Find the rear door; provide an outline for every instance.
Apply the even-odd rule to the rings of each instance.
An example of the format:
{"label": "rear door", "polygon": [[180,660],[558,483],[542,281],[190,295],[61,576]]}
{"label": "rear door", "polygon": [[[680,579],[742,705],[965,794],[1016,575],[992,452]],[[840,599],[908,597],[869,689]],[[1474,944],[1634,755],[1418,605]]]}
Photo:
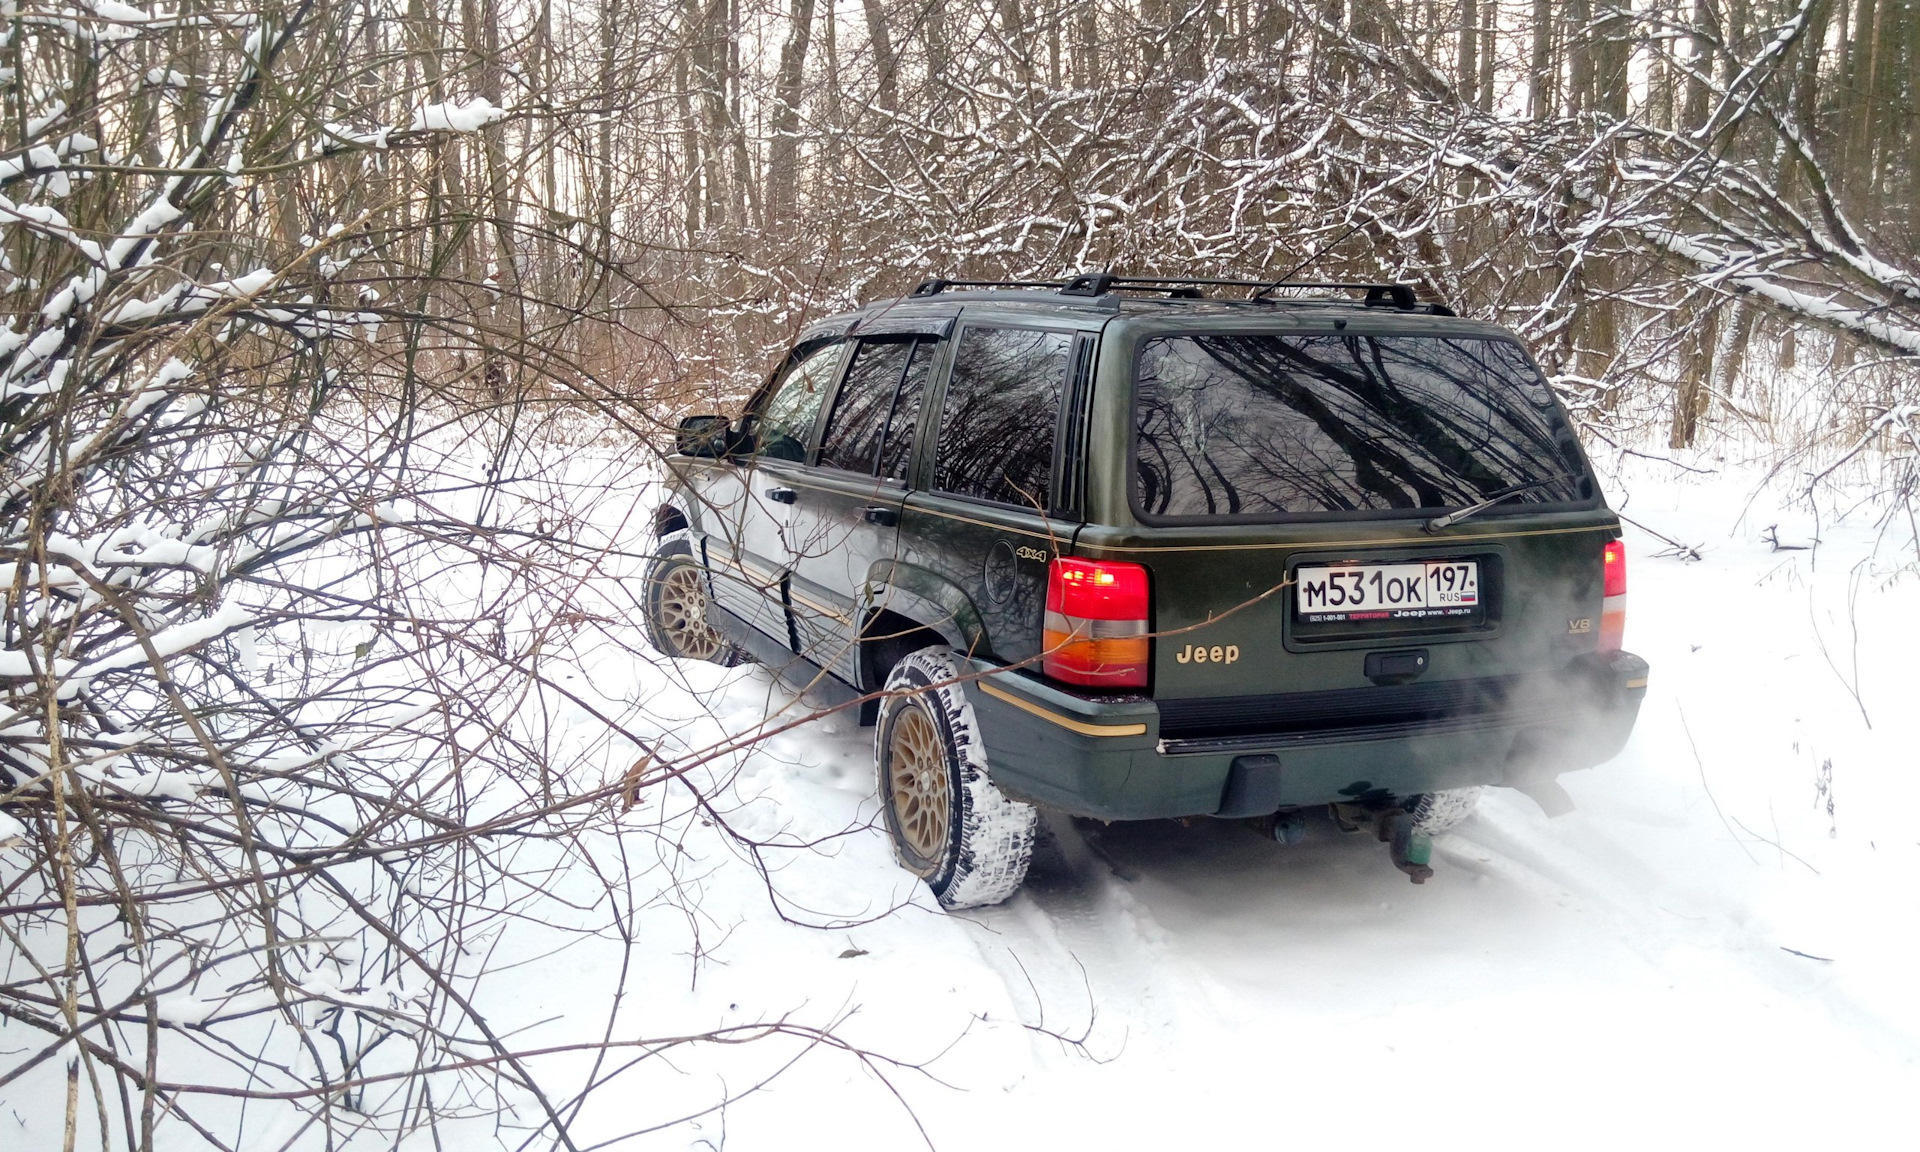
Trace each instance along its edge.
{"label": "rear door", "polygon": [[[1125,341],[1117,378],[1134,380],[1133,396],[1108,409],[1108,448],[1127,461],[1124,477],[1108,473],[1116,521],[1136,527],[1086,530],[1078,552],[1147,566],[1155,596],[1153,694],[1162,701],[1164,734],[1301,724],[1362,725],[1508,701],[1526,693],[1529,682],[1594,649],[1600,611],[1602,547],[1618,529],[1543,378],[1518,346],[1492,332],[1464,336],[1403,330],[1341,331],[1160,331]],[[1496,497],[1499,502],[1455,525],[1429,531],[1433,518]]]}
{"label": "rear door", "polygon": [[895,557],[899,522],[913,456],[915,434],[933,364],[940,347],[943,324],[919,325],[928,331],[893,331],[859,339],[827,419],[816,464],[807,476],[789,524],[791,576],[789,602],[802,653],[850,684],[859,685],[857,650],[858,615],[867,599],[863,587],[874,562]]}
{"label": "rear door", "polygon": [[1040,653],[1049,560],[1066,548],[1077,525],[1058,505],[1061,415],[1075,364],[1090,368],[1091,339],[1064,325],[1048,326],[1042,321],[963,318],[934,421],[928,490],[910,494],[903,509],[903,561],[960,590],[975,613],[988,650],[976,654],[1013,662],[1036,659]]}

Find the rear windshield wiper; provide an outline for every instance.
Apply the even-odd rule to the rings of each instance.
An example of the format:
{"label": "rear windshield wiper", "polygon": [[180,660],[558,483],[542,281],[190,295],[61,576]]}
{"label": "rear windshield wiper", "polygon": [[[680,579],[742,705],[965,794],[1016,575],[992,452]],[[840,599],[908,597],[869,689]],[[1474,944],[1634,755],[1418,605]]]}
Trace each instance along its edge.
{"label": "rear windshield wiper", "polygon": [[1436,533],[1454,524],[1461,522],[1514,496],[1536,489],[1564,482],[1571,482],[1577,485],[1577,479],[1570,475],[1558,475],[1552,477],[1526,482],[1511,486],[1482,501],[1430,519],[1423,526],[1427,533]]}

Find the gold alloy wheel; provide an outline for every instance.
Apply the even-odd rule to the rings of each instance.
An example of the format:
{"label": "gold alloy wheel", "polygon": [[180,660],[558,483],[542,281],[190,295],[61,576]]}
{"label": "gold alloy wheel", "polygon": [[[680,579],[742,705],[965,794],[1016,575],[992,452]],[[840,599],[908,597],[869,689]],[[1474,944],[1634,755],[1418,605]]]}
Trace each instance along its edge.
{"label": "gold alloy wheel", "polygon": [[723,641],[706,620],[707,596],[699,571],[690,564],[673,564],[660,579],[655,604],[657,619],[662,631],[678,649],[677,656],[709,661],[720,653]]}
{"label": "gold alloy wheel", "polygon": [[950,792],[945,750],[935,725],[919,703],[907,703],[895,722],[890,737],[889,775],[890,801],[900,837],[916,864],[930,870],[945,856],[950,830]]}

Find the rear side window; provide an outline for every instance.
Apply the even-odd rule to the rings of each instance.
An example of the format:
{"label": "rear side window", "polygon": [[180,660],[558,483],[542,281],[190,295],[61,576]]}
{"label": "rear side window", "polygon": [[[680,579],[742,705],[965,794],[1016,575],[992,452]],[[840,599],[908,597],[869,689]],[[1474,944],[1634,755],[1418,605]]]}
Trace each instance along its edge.
{"label": "rear side window", "polygon": [[1224,335],[1157,338],[1145,342],[1137,363],[1134,496],[1140,511],[1153,516],[1256,519],[1281,514],[1447,509],[1471,504],[1514,489],[1510,504],[1585,500],[1595,492],[1547,384],[1515,346],[1505,341],[1424,337]]}
{"label": "rear side window", "polygon": [[882,444],[877,474],[887,479],[906,480],[911,461],[915,434],[937,341],[924,339],[916,342],[897,396],[889,416],[885,438]]}
{"label": "rear side window", "polygon": [[1020,329],[968,327],[959,338],[943,406],[933,483],[939,491],[1039,509],[1047,508],[1056,422],[1069,358],[1070,334]]}

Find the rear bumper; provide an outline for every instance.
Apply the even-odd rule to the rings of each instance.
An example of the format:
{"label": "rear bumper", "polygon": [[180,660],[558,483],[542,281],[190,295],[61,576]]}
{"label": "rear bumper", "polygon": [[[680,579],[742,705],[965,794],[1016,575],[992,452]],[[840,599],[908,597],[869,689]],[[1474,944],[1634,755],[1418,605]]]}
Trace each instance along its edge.
{"label": "rear bumper", "polygon": [[1159,709],[1150,698],[1088,700],[984,661],[972,662],[979,678],[969,685],[968,695],[981,720],[995,782],[1007,793],[1082,816],[1112,820],[1199,816],[1241,817],[1330,802],[1401,797],[1448,788],[1530,782],[1603,763],[1624,747],[1645,694],[1649,665],[1637,656],[1620,653],[1570,666],[1558,676],[1547,677],[1527,707],[1386,726],[1205,738],[1161,739]]}

